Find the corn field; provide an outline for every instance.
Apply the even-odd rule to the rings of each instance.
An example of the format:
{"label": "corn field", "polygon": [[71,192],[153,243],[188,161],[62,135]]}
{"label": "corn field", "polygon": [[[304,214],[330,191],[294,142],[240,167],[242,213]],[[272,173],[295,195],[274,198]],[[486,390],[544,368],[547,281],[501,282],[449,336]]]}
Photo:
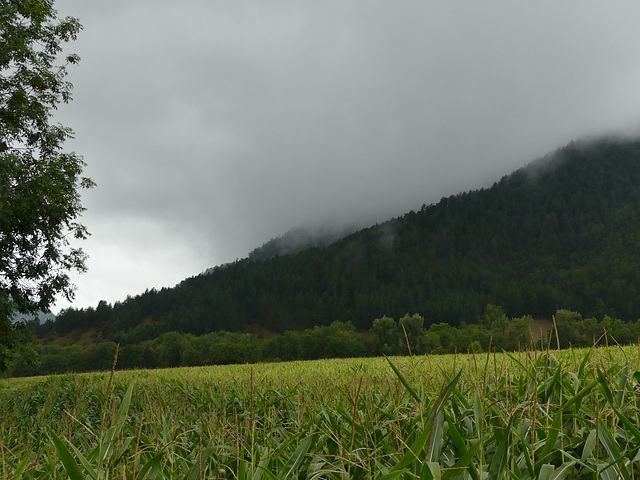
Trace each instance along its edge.
{"label": "corn field", "polygon": [[248,479],[255,480],[294,479],[635,479],[640,477],[640,352],[637,346],[538,352],[335,360],[162,370],[128,371],[0,380],[0,473],[3,479]]}

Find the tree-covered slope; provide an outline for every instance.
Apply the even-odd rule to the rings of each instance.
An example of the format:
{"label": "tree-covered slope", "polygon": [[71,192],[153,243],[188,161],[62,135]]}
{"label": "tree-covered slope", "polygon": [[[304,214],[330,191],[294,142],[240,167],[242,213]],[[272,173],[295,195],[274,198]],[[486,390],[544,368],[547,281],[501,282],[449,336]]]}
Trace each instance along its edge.
{"label": "tree-covered slope", "polygon": [[374,319],[383,315],[399,317],[408,312],[422,314],[428,323],[447,322],[455,325],[476,321],[488,303],[502,305],[509,315],[550,316],[558,307],[580,311],[585,317],[609,314],[626,320],[640,318],[640,268],[640,140],[600,140],[571,144],[508,175],[489,188],[452,196],[396,219],[354,233],[326,247],[318,247],[261,261],[243,260],[186,280],[171,289],[153,290],[114,305],[102,303],[95,309],[65,311],[42,330],[68,331],[72,328],[98,326],[105,337],[135,340],[150,338],[163,331],[176,330],[199,334],[219,330],[243,331],[262,329],[280,331],[328,324],[335,320],[350,321],[359,328],[369,328]]}

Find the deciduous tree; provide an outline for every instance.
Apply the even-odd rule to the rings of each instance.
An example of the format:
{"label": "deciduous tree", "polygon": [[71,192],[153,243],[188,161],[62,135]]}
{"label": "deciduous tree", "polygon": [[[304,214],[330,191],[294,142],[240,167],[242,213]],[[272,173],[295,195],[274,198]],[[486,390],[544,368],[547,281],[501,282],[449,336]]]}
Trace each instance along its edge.
{"label": "deciduous tree", "polygon": [[79,155],[63,152],[63,143],[73,135],[71,129],[54,122],[52,116],[58,105],[70,101],[72,85],[66,80],[67,66],[78,62],[78,55],[62,55],[62,45],[76,38],[81,26],[76,18],[59,19],[52,0],[5,0],[0,3],[0,324],[0,370],[6,369],[20,339],[11,323],[12,313],[31,313],[48,309],[59,294],[72,299],[74,289],[67,272],[71,270],[85,271],[85,253],[71,244],[72,239],[85,239],[88,233],[78,219],[83,210],[79,190],[93,186],[91,180],[82,175],[85,164]]}

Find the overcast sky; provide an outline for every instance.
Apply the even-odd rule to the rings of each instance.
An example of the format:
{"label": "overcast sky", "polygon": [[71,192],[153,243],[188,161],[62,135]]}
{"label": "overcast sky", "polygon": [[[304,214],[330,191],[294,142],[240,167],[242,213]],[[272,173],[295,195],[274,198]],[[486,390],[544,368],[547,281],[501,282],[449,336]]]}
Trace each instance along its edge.
{"label": "overcast sky", "polygon": [[[68,50],[80,54],[82,63],[71,68],[68,79],[75,85],[73,102],[60,108],[56,120],[74,129],[76,138],[65,145],[85,157],[87,173],[98,185],[83,195],[84,222],[93,236],[81,245],[89,256],[89,273],[72,277],[78,287],[75,307],[95,306],[102,299],[113,302],[155,287],[171,286],[212,266],[243,258],[255,247],[300,225],[370,225],[438,201],[441,197],[484,186],[573,139],[619,131],[637,131],[640,123],[640,1],[504,1],[206,0],[56,0],[60,16],[77,16],[85,28]],[[69,306],[61,300],[53,311]]]}

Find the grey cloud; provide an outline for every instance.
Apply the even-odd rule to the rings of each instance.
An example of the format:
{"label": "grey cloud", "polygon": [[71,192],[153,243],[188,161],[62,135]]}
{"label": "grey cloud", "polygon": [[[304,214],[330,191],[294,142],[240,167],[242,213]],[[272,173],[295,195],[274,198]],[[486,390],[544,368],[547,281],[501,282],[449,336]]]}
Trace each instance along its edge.
{"label": "grey cloud", "polygon": [[[83,155],[99,187],[86,194],[87,224],[96,226],[90,253],[96,262],[126,234],[101,227],[116,218],[136,218],[154,225],[154,255],[166,245],[181,245],[200,269],[241,257],[268,240],[302,224],[371,224],[438,200],[442,196],[485,185],[576,137],[640,127],[640,57],[639,4],[630,1],[613,4],[591,1],[548,2],[470,1],[451,2],[257,1],[216,2],[192,0],[178,2],[58,0],[60,13],[78,16],[86,29],[71,49],[82,55],[82,64],[70,72],[76,100],[59,111],[60,120],[77,131],[71,147]],[[157,281],[171,284],[185,272],[173,269]],[[85,276],[97,285],[98,268]]]}

